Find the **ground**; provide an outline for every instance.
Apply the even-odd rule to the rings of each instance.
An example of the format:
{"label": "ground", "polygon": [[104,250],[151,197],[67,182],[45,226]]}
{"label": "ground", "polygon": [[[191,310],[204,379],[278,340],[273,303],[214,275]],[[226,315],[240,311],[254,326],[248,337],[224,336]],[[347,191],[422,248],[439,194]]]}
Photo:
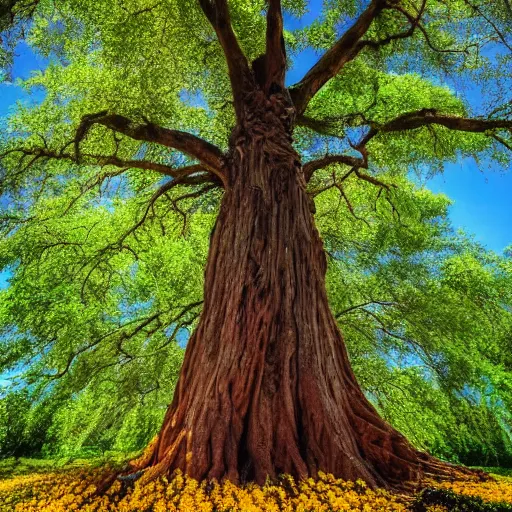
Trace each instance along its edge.
{"label": "ground", "polygon": [[94,496],[96,485],[108,469],[122,464],[122,457],[75,460],[63,459],[5,459],[0,462],[0,512],[66,512],[76,510],[91,512],[109,511],[116,512],[195,512],[222,512],[293,511],[304,512],[365,511],[409,511],[444,512],[449,510],[472,511],[512,511],[512,471],[499,468],[487,468],[495,478],[486,482],[466,482],[456,481],[443,483],[427,482],[433,489],[446,489],[465,496],[483,498],[472,501],[464,498],[458,508],[442,506],[438,503],[455,503],[452,493],[430,494],[439,502],[434,505],[421,503],[422,499],[387,492],[383,490],[371,491],[362,481],[347,482],[322,474],[318,480],[309,479],[298,483],[285,475],[275,482],[269,482],[264,486],[251,485],[239,487],[229,483],[199,483],[178,473],[171,479],[162,478],[142,486],[128,486],[118,481],[104,496]]}

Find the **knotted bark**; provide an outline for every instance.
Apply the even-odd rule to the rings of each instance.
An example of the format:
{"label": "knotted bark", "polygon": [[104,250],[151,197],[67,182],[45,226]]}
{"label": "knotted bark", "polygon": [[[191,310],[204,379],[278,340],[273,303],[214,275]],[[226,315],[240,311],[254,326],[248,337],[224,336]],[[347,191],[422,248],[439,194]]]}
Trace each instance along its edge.
{"label": "knotted bark", "polygon": [[257,89],[246,96],[242,120],[233,134],[228,169],[229,182],[212,237],[205,277],[204,307],[197,329],[190,338],[174,399],[168,410],[159,436],[133,468],[145,469],[142,478],[147,479],[178,469],[197,479],[228,479],[235,482],[253,480],[261,484],[268,478],[285,472],[298,477],[315,476],[320,470],[345,479],[362,479],[372,486],[395,486],[418,479],[423,472],[449,473],[451,468],[416,450],[404,437],[381,418],[362,392],[352,371],[343,339],[328,304],[325,286],[326,260],[321,239],[314,225],[312,202],[306,192],[300,159],[292,147],[291,130],[293,111],[285,93],[277,92],[268,96]]}

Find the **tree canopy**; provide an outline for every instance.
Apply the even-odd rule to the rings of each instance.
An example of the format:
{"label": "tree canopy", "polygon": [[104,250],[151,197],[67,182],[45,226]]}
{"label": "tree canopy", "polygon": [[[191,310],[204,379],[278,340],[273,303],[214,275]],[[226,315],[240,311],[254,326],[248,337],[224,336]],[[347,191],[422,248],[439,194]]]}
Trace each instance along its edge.
{"label": "tree canopy", "polygon": [[[48,59],[47,68],[19,83],[37,99],[18,106],[6,122],[0,144],[0,267],[12,273],[8,288],[0,292],[0,371],[7,372],[12,384],[0,402],[5,420],[0,426],[0,449],[12,454],[21,448],[12,441],[23,431],[31,450],[35,431],[45,430],[35,447],[71,453],[88,446],[128,450],[141,448],[158,428],[178,374],[184,343],[197,321],[202,302],[203,267],[226,179],[222,165],[239,109],[236,86],[243,66],[256,68],[269,40],[266,19],[279,23],[279,17],[265,1],[104,0],[9,2],[0,17],[6,71],[16,40],[23,36],[32,49]],[[474,157],[483,167],[508,169],[512,139],[510,4],[505,0],[490,3],[480,0],[326,1],[322,4],[283,0],[286,49],[289,67],[297,70],[304,52],[315,51],[320,59],[289,91],[296,109],[295,145],[304,162],[304,176],[316,207],[316,222],[328,254],[328,289],[331,307],[345,336],[354,369],[365,392],[382,414],[418,446],[453,460],[512,460],[510,417],[512,409],[512,265],[509,254],[495,255],[451,227],[447,215],[450,200],[421,186],[421,179],[443,170],[445,163]],[[230,32],[221,16],[212,16],[212,5],[229,6]],[[314,22],[292,29],[310,8],[319,12]],[[25,410],[18,428],[8,418]]]}

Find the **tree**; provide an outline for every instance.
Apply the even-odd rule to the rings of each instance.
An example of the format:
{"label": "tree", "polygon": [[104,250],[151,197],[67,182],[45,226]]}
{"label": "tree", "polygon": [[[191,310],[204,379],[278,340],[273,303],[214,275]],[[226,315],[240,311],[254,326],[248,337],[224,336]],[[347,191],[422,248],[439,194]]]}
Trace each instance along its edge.
{"label": "tree", "polygon": [[[9,410],[18,417],[19,430],[7,429],[0,439],[0,453],[5,454],[23,438],[28,440],[23,455],[78,456],[110,450],[129,452],[142,449],[158,431],[171,398],[184,354],[177,342],[197,323],[198,307],[174,323],[181,313],[181,304],[201,302],[203,282],[201,278],[211,225],[215,212],[204,215],[194,203],[194,213],[189,212],[185,237],[165,200],[155,205],[156,217],[140,227],[129,245],[139,259],[115,257],[95,270],[93,289],[85,285],[86,304],[81,301],[81,284],[90,269],[79,269],[138,217],[139,196],[110,211],[77,206],[63,218],[51,214],[53,199],[47,198],[38,203],[44,218],[22,224],[0,244],[0,257],[4,264],[23,258],[23,267],[16,270],[8,288],[0,293],[0,368],[8,369],[13,363],[24,368],[0,406],[5,405],[4,428],[11,423]],[[368,224],[348,216],[335,188],[316,196],[316,224],[330,254],[326,279],[329,303],[345,336],[351,363],[361,387],[384,418],[420,448],[448,460],[473,465],[507,465],[512,456],[512,448],[507,429],[511,400],[508,372],[511,319],[510,266],[507,257],[493,255],[465,237],[454,233],[447,220],[448,200],[402,181],[393,198],[400,211],[400,219],[381,201],[369,209],[376,197],[372,183],[346,182],[346,192],[356,210]],[[24,386],[32,389],[24,402],[31,411],[11,407],[19,402],[16,390]],[[100,234],[94,243],[84,237],[84,228]],[[77,357],[68,372],[61,372],[72,354]],[[61,198],[64,208],[72,198]],[[103,187],[103,200],[110,196]],[[92,349],[79,351],[94,342]],[[43,427],[40,418],[50,419]],[[40,355],[36,365],[33,354]]]}
{"label": "tree", "polygon": [[[126,231],[110,226],[115,238],[82,263],[78,297],[86,304],[88,294],[102,294],[98,271],[114,258],[138,257],[130,244],[148,218],[156,219],[155,205],[164,196],[187,228],[187,214],[179,204],[208,208],[219,189],[223,195],[210,239],[201,314],[188,343],[176,390],[158,437],[134,467],[145,469],[144,479],[179,468],[194,477],[262,481],[283,471],[301,477],[323,470],[348,479],[362,478],[372,485],[399,485],[424,473],[450,474],[452,468],[419,451],[381,417],[357,384],[337,322],[329,308],[325,286],[326,254],[314,222],[315,197],[335,189],[355,220],[360,218],[347,193],[349,182],[374,187],[378,201],[387,201],[394,215],[400,215],[394,199],[408,165],[435,164],[459,155],[492,154],[502,160],[500,148],[510,149],[510,108],[504,99],[506,78],[487,60],[484,51],[495,51],[495,61],[509,62],[506,8],[464,1],[372,1],[360,8],[350,2],[328,3],[324,17],[299,34],[285,33],[280,0],[263,3],[200,0],[190,6],[180,2],[64,2],[58,8],[49,2],[36,4],[31,38],[55,63],[29,83],[45,85],[46,97],[41,105],[14,117],[3,153],[3,187],[19,213],[3,220],[6,231],[40,219],[38,196],[43,193],[50,216],[67,216],[80,204],[87,209],[86,193],[111,179],[123,189],[117,202],[99,201],[101,209],[112,210],[159,174],[168,178],[155,189],[137,222]],[[453,76],[477,76],[500,104],[485,116],[471,116],[465,103],[449,90],[405,70],[422,70],[425,78],[444,69]],[[286,39],[291,49],[307,44],[328,48],[295,86],[286,84]],[[53,379],[67,374],[103,338],[74,347]],[[119,337],[117,349],[127,358],[133,357],[123,346],[125,340],[163,319],[155,313]],[[172,325],[199,307],[198,301],[183,306],[176,317],[165,320]],[[80,251],[81,242],[58,240],[69,252]],[[349,15],[348,28],[339,36],[336,25]],[[48,231],[40,255],[54,248]],[[301,2],[287,2],[286,7],[298,13]],[[82,226],[86,240],[93,232]],[[72,329],[65,318],[61,328]]]}

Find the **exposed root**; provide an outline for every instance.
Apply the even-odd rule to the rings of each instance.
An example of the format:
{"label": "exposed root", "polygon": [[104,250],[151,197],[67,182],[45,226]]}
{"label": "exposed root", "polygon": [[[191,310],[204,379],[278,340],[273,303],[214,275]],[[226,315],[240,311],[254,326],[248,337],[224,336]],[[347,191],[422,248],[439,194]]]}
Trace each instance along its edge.
{"label": "exposed root", "polygon": [[[140,479],[141,484],[146,484],[168,473],[178,453],[181,444],[183,440],[187,435],[187,430],[181,430],[175,439],[172,445],[168,447],[163,458],[158,462],[145,470]],[[185,466],[185,473],[187,468]]]}
{"label": "exposed root", "polygon": [[159,438],[157,434],[150,442],[144,450],[143,452],[138,458],[134,459],[128,463],[130,468],[135,471],[140,470],[147,468],[150,463],[157,445],[158,445],[158,440]]}

